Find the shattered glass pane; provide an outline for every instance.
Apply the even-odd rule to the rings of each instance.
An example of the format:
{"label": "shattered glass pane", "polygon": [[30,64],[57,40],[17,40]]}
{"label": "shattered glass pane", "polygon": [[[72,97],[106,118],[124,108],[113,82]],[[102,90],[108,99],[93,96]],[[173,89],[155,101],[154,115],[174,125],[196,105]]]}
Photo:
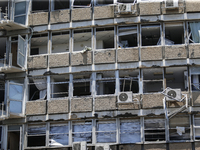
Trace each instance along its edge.
{"label": "shattered glass pane", "polygon": [[23,98],[23,86],[22,85],[18,85],[12,84],[10,82],[9,89],[9,98],[15,100],[22,100]]}
{"label": "shattered glass pane", "polygon": [[73,142],[87,141],[89,143],[93,142],[92,141],[92,133],[77,133],[73,134]]}
{"label": "shattered glass pane", "polygon": [[37,135],[46,134],[46,126],[32,126],[28,127],[28,135]]}
{"label": "shattered glass pane", "polygon": [[60,125],[54,125],[56,126],[51,126],[50,129],[50,134],[61,133],[68,133],[69,132],[68,129],[68,125],[62,125],[58,126]]}
{"label": "shattered glass pane", "polygon": [[59,146],[68,145],[68,135],[66,134],[60,134],[58,135],[50,135],[50,139],[49,144],[51,146]]}

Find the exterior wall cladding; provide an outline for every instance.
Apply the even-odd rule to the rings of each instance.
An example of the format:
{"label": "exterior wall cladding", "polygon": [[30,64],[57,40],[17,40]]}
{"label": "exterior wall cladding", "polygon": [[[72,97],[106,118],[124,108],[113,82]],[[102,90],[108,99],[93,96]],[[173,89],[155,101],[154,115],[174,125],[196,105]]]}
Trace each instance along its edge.
{"label": "exterior wall cladding", "polygon": [[83,0],[49,0],[44,1],[30,0],[5,0],[0,2],[0,104],[0,150],[23,150],[27,149],[50,150],[104,150],[200,150],[200,40],[199,36],[200,24],[200,0],[194,0]]}

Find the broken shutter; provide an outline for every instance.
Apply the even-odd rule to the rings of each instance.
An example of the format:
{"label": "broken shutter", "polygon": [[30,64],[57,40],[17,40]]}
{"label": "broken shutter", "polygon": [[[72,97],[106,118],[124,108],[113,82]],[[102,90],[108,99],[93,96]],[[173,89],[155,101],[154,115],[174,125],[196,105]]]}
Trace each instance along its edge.
{"label": "broken shutter", "polygon": [[24,68],[25,66],[26,53],[25,46],[25,39],[23,39],[19,34],[18,36],[18,46],[17,59],[17,63],[20,67]]}
{"label": "broken shutter", "polygon": [[24,86],[23,84],[13,83],[9,82],[9,87],[8,85],[9,90],[8,88],[9,92],[8,95],[9,113],[20,114],[22,114],[23,98],[24,90]]}

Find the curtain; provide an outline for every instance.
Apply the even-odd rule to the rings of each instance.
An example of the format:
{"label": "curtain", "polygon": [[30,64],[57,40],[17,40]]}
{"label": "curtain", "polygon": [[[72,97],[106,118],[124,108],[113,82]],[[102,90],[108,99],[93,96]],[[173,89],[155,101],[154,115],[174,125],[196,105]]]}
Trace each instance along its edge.
{"label": "curtain", "polygon": [[40,79],[33,79],[33,80],[35,84],[35,85],[40,92],[40,99],[45,99],[47,92],[47,83],[46,78],[42,78]]}
{"label": "curtain", "polygon": [[191,24],[190,22],[190,27],[192,34],[192,38],[195,43],[200,43],[199,33],[200,31],[200,22],[192,22]]}

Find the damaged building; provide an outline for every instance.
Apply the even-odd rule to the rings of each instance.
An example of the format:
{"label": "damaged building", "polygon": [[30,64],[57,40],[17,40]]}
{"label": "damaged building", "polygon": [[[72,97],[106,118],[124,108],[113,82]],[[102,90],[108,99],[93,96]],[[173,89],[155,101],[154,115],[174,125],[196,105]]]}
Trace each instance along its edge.
{"label": "damaged building", "polygon": [[0,0],[0,7],[0,142],[0,150],[7,150],[200,150],[200,23],[199,19],[200,11],[200,0],[41,0]]}

